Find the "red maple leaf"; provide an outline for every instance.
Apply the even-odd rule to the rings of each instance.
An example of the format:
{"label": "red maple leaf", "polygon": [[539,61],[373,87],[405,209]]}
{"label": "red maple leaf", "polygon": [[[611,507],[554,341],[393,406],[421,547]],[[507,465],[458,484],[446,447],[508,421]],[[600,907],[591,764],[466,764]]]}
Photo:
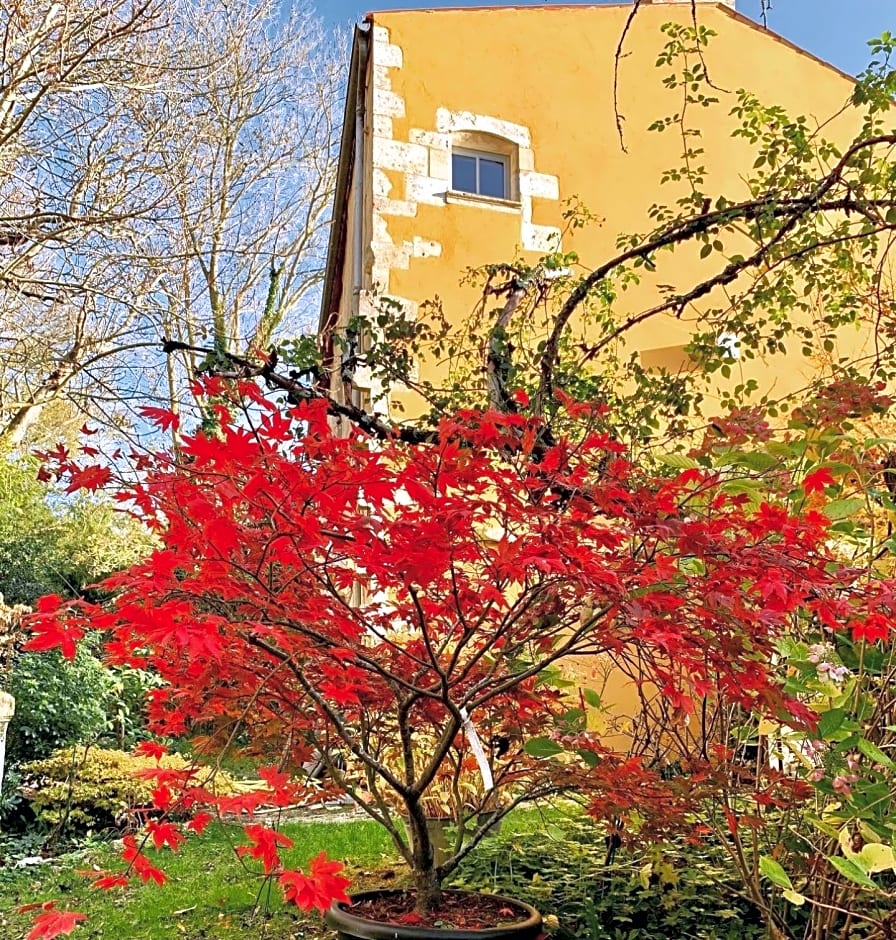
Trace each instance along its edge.
{"label": "red maple leaf", "polygon": [[339,875],[344,866],[339,862],[328,860],[324,851],[309,862],[309,874],[306,875],[299,871],[286,871],[280,877],[279,881],[284,890],[284,896],[287,902],[295,903],[300,909],[308,911],[314,908],[322,911],[327,910],[333,901],[347,902],[348,898],[344,890],[350,884],[349,880]]}
{"label": "red maple leaf", "polygon": [[125,836],[122,857],[145,884],[151,880],[161,886],[167,880],[165,874],[151,863],[147,857],[139,850],[133,836]]}
{"label": "red maple leaf", "polygon": [[280,866],[278,847],[290,848],[294,845],[291,839],[279,832],[260,825],[248,825],[243,828],[247,836],[254,844],[250,846],[239,846],[236,851],[241,856],[248,855],[262,862],[266,873],[270,873]]}
{"label": "red maple leaf", "polygon": [[173,823],[155,820],[150,820],[146,826],[146,831],[151,837],[156,848],[160,849],[166,846],[170,847],[172,851],[176,851],[182,843],[186,841],[185,837]]}
{"label": "red maple leaf", "polygon": [[119,874],[112,874],[103,870],[96,871],[92,870],[77,870],[78,874],[91,879],[93,887],[103,890],[109,890],[116,887],[126,887],[130,882],[126,876]]}
{"label": "red maple leaf", "polygon": [[814,492],[824,492],[825,488],[835,483],[830,467],[819,467],[806,475],[802,482],[803,491],[808,495]]}
{"label": "red maple leaf", "polygon": [[187,829],[201,835],[207,826],[214,818],[211,813],[199,812],[186,825]]}
{"label": "red maple leaf", "polygon": [[139,409],[139,414],[151,422],[155,424],[163,431],[167,431],[171,429],[177,430],[180,425],[180,419],[178,415],[171,410],[152,406],[147,406]]}
{"label": "red maple leaf", "polygon": [[72,466],[69,471],[69,483],[65,490],[66,493],[73,493],[80,490],[96,490],[107,484],[111,478],[111,472],[108,466],[90,465],[82,468]]}
{"label": "red maple leaf", "polygon": [[59,649],[63,656],[70,661],[74,659],[77,649],[77,644],[84,636],[83,630],[74,622],[65,618],[64,613],[58,612],[45,618],[40,612],[29,622],[32,638],[23,645],[24,650],[38,652]]}
{"label": "red maple leaf", "polygon": [[862,621],[855,621],[850,624],[852,637],[854,641],[864,640],[871,643],[887,638],[890,630],[890,621],[885,617],[879,614],[871,614]]}
{"label": "red maple leaf", "polygon": [[50,940],[61,935],[67,935],[72,933],[79,923],[87,919],[86,915],[70,911],[61,911],[56,908],[54,901],[49,901],[39,905],[27,905],[19,909],[20,913],[40,908],[43,912],[35,918],[32,929],[26,936],[26,940]]}
{"label": "red maple leaf", "polygon": [[158,761],[168,752],[165,746],[153,741],[143,741],[135,748],[133,753],[137,756],[145,757],[149,757]]}

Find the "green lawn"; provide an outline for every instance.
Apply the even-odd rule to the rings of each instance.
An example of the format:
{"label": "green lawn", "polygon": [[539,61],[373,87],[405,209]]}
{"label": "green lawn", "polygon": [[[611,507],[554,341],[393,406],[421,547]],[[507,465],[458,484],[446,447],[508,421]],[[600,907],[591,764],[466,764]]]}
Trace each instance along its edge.
{"label": "green lawn", "polygon": [[[157,853],[158,863],[171,879],[163,887],[138,885],[125,890],[97,891],[77,869],[116,867],[116,850],[108,846],[87,850],[43,866],[23,869],[0,869],[0,938],[18,940],[24,937],[33,914],[19,915],[14,910],[24,904],[54,898],[60,908],[81,911],[90,917],[72,936],[86,940],[157,940],[244,936],[249,928],[252,938],[278,940],[322,940],[327,934],[318,915],[307,915],[282,903],[276,885],[269,892],[263,879],[249,877],[231,846],[242,842],[239,827],[210,826],[201,839],[193,839],[176,854],[168,852]],[[295,848],[283,853],[285,864],[300,866],[324,849],[330,857],[350,862],[352,879],[360,886],[396,879],[400,872],[385,833],[372,821],[285,824],[283,830],[295,843]]]}
{"label": "green lawn", "polygon": [[[16,914],[18,906],[55,898],[58,908],[81,911],[90,918],[73,933],[74,940],[160,940],[250,936],[255,940],[327,940],[334,935],[325,929],[318,914],[305,915],[294,907],[283,905],[278,887],[248,874],[232,847],[245,842],[239,826],[209,825],[201,839],[193,838],[175,854],[167,850],[154,855],[170,880],[163,886],[137,884],[125,890],[99,891],[78,870],[97,868],[120,869],[116,848],[102,845],[67,856],[45,865],[20,869],[0,868],[0,939],[23,940],[34,914]],[[281,854],[287,866],[301,867],[320,851],[345,862],[355,890],[402,883],[407,873],[403,862],[399,861],[384,830],[371,820],[342,822],[288,823],[281,828],[294,842],[296,847]],[[520,810],[504,821],[504,834],[542,829],[550,818],[563,816],[559,811]]]}

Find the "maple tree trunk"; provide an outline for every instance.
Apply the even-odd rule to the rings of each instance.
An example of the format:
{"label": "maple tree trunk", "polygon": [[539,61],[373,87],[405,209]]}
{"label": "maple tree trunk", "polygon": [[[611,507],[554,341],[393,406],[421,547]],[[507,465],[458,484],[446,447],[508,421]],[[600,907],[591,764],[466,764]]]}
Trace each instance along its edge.
{"label": "maple tree trunk", "polygon": [[407,804],[407,818],[413,853],[413,875],[417,898],[415,908],[417,913],[424,914],[438,908],[441,897],[441,880],[435,860],[434,848],[426,822],[426,818],[419,804]]}
{"label": "maple tree trunk", "polygon": [[441,885],[435,867],[432,866],[424,870],[415,869],[414,874],[416,897],[415,911],[420,914],[426,914],[438,908],[441,898]]}

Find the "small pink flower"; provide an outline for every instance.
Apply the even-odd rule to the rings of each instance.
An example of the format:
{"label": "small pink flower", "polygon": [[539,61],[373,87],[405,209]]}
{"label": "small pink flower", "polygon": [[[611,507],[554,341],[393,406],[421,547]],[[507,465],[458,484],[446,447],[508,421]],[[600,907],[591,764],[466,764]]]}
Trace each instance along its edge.
{"label": "small pink flower", "polygon": [[834,778],[832,783],[834,790],[847,798],[851,795],[851,781],[847,776],[839,775]]}

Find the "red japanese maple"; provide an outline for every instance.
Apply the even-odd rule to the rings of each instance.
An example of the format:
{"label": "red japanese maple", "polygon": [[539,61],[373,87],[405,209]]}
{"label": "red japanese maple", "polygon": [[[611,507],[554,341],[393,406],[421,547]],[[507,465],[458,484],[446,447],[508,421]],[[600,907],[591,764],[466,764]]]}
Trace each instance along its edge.
{"label": "red japanese maple", "polygon": [[[634,808],[660,828],[683,819],[688,801],[640,760],[613,753],[570,712],[577,698],[553,682],[569,658],[608,656],[628,665],[686,715],[706,696],[806,723],[813,715],[784,695],[770,665],[776,640],[799,617],[860,628],[880,600],[867,599],[849,571],[829,564],[827,518],[812,510],[798,517],[780,505],[750,506],[742,496],[725,494],[712,470],[689,470],[671,479],[649,479],[636,472],[613,442],[602,435],[544,445],[536,424],[518,415],[468,413],[443,423],[429,444],[334,435],[322,404],[283,410],[246,385],[254,406],[235,422],[218,401],[220,430],[184,436],[178,456],[144,460],[139,481],[122,487],[118,498],[157,531],[161,545],[148,559],[105,581],[107,604],[44,600],[32,623],[35,650],[59,646],[67,656],[87,631],[102,631],[111,661],[156,670],[166,683],[151,695],[151,720],[159,736],[202,732],[205,748],[233,747],[237,739],[264,764],[265,790],[236,796],[216,794],[188,772],[159,769],[157,793],[167,820],[151,822],[143,839],[176,850],[182,839],[176,812],[203,809],[192,829],[201,832],[210,809],[250,815],[257,807],[347,791],[386,829],[415,874],[419,910],[437,904],[440,883],[487,831],[478,811],[499,806],[499,815],[526,799],[576,788],[592,792],[592,810],[622,824]],[[305,874],[286,868],[280,857],[285,838],[250,819],[242,855],[278,877],[287,897],[304,907],[324,907],[346,888],[338,865],[318,857]],[[463,833],[450,857],[437,866],[425,821],[425,802],[439,782],[486,770],[495,784],[469,788],[465,811],[456,814]],[[126,842],[126,862],[143,881],[163,878],[135,840]],[[75,467],[65,456],[56,469],[76,482],[92,484],[106,475]],[[317,761],[329,772],[322,790],[304,783],[300,769]],[[825,480],[818,474],[805,489],[820,489]]]}
{"label": "red japanese maple", "polygon": [[79,923],[87,919],[84,914],[68,911],[61,911],[55,907],[55,901],[49,901],[42,904],[28,905],[20,908],[20,912],[26,912],[30,910],[40,910],[41,913],[36,916],[31,930],[27,935],[26,940],[47,940],[72,933]]}

